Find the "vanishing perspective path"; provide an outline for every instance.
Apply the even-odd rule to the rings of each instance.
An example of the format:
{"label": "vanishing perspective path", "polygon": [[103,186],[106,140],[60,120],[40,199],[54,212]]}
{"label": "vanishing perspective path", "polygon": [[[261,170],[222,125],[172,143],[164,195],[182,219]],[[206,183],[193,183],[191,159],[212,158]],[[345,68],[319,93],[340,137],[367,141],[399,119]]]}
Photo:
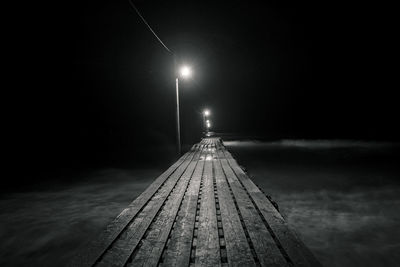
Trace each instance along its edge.
{"label": "vanishing perspective path", "polygon": [[91,241],[71,262],[70,266],[321,266],[309,250],[289,228],[283,217],[267,197],[251,180],[224,146],[220,138],[204,138],[161,175],[112,222],[96,239]]}

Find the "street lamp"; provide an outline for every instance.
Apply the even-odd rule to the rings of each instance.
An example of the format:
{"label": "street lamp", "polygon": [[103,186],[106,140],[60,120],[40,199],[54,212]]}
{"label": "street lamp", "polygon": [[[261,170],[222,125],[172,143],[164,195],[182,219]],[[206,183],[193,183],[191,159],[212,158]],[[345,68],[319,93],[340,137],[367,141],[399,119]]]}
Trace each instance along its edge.
{"label": "street lamp", "polygon": [[180,71],[181,76],[184,78],[186,78],[190,77],[192,72],[191,73],[191,69],[187,66],[183,66]]}
{"label": "street lamp", "polygon": [[187,66],[182,66],[180,69],[178,74],[176,78],[176,114],[177,120],[176,118],[177,128],[177,146],[179,156],[181,153],[181,148],[180,129],[180,122],[179,103],[179,76],[183,77],[181,78],[186,78],[190,77],[192,73],[191,69]]}
{"label": "street lamp", "polygon": [[206,119],[210,114],[210,111],[207,109],[205,109],[202,114],[203,114],[203,126],[204,132],[207,132]]}

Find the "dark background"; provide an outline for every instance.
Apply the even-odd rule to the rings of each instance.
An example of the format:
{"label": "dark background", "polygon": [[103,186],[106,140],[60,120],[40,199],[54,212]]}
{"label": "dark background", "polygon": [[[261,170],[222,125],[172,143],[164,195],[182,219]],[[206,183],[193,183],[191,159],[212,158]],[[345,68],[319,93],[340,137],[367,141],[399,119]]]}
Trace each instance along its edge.
{"label": "dark background", "polygon": [[[396,128],[398,108],[395,90],[399,84],[394,80],[396,57],[393,51],[395,44],[394,17],[390,10],[357,2],[301,3],[283,3],[279,1],[215,1],[211,2],[135,1],[136,5],[162,40],[177,56],[179,61],[192,66],[194,73],[193,79],[181,82],[181,114],[183,143],[190,145],[201,138],[201,112],[205,106],[211,109],[213,130],[269,139],[333,139],[398,140],[399,132]],[[6,70],[3,82],[3,129],[7,169],[14,171],[8,178],[3,179],[3,186],[32,182],[49,177],[43,173],[62,170],[64,174],[72,170],[100,166],[157,164],[158,160],[174,160],[175,124],[175,87],[173,58],[157,41],[126,1],[19,2],[14,6],[5,8],[6,20],[3,24],[3,66]]]}

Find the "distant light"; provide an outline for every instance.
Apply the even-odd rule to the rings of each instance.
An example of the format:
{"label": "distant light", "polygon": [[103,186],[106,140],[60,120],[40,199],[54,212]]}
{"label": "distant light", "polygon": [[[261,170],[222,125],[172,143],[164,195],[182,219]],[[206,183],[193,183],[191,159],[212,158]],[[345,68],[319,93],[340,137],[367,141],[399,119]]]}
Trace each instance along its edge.
{"label": "distant light", "polygon": [[204,114],[205,116],[209,116],[210,115],[210,111],[208,110],[204,110]]}
{"label": "distant light", "polygon": [[208,120],[206,120],[206,123],[209,124],[211,122]]}
{"label": "distant light", "polygon": [[210,155],[207,155],[206,157],[206,161],[210,161],[214,158]]}
{"label": "distant light", "polygon": [[191,69],[187,66],[183,66],[180,71],[181,76],[185,78],[190,77],[192,73]]}
{"label": "distant light", "polygon": [[211,126],[210,122],[207,122],[207,128],[210,128]]}

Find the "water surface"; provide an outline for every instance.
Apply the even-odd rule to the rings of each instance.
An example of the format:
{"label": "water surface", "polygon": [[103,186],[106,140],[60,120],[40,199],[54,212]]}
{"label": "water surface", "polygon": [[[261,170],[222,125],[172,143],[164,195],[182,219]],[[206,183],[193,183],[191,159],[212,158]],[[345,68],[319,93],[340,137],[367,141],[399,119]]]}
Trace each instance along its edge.
{"label": "water surface", "polygon": [[324,266],[397,266],[400,259],[400,195],[399,148],[397,144],[353,141],[318,140],[314,141],[294,140],[284,140],[279,142],[232,141],[224,143],[241,165],[245,166],[249,174],[256,183],[278,203],[280,210],[290,225],[295,230]]}

